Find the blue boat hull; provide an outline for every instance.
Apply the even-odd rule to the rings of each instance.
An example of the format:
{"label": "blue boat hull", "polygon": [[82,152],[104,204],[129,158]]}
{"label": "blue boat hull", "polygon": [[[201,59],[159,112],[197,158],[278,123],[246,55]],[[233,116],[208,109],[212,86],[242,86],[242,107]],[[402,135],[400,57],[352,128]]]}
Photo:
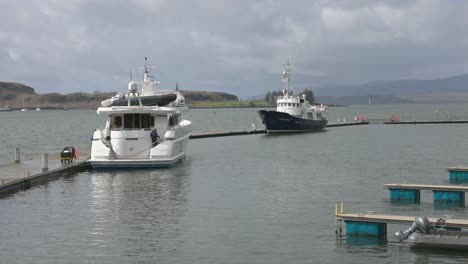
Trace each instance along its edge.
{"label": "blue boat hull", "polygon": [[315,120],[305,119],[287,114],[287,113],[280,112],[267,110],[260,110],[258,112],[266,129],[268,133],[275,133],[308,132],[316,132],[323,131],[326,126],[328,121],[324,119],[322,120]]}

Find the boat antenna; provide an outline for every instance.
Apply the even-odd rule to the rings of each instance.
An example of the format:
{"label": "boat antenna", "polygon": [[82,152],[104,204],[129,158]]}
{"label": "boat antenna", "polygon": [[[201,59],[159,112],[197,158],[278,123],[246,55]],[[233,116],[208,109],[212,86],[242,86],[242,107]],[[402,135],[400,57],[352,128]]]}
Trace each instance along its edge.
{"label": "boat antenna", "polygon": [[132,70],[131,69],[129,70],[130,76],[130,81],[133,81],[132,74]]}
{"label": "boat antenna", "polygon": [[148,73],[147,61],[147,57],[145,57],[145,73]]}
{"label": "boat antenna", "polygon": [[176,82],[176,91],[180,90],[178,88],[178,82]]}
{"label": "boat antenna", "polygon": [[288,58],[287,62],[283,64],[284,68],[283,74],[282,76],[282,80],[285,84],[285,89],[283,92],[284,95],[289,95],[289,90],[290,76],[291,60]]}

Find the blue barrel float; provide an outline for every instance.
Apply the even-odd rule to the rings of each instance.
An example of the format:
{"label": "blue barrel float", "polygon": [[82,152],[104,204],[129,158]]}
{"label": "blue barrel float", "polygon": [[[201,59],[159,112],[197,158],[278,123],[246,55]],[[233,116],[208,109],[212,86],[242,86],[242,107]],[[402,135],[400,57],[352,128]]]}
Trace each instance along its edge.
{"label": "blue barrel float", "polygon": [[468,181],[468,167],[450,167],[448,168],[447,168],[450,182],[451,181]]}
{"label": "blue barrel float", "polygon": [[387,232],[387,227],[386,223],[371,222],[357,221],[345,220],[346,235],[358,235],[379,236],[386,236]]}
{"label": "blue barrel float", "polygon": [[416,202],[420,202],[420,190],[416,189],[403,189],[391,188],[389,189],[390,193],[390,199],[394,201],[397,200],[412,201]]}

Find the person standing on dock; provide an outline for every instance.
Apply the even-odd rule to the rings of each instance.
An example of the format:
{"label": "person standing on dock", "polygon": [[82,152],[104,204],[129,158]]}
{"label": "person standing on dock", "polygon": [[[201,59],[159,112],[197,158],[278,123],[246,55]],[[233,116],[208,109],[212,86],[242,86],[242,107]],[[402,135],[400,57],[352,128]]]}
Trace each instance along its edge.
{"label": "person standing on dock", "polygon": [[398,121],[397,117],[393,112],[391,115],[391,121],[393,122],[397,122]]}

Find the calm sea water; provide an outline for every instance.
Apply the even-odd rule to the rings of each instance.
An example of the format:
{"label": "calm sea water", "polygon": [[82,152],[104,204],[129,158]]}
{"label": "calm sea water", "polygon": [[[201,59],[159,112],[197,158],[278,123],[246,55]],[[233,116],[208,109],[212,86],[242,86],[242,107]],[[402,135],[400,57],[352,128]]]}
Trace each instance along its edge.
{"label": "calm sea water", "polygon": [[[407,182],[449,184],[446,167],[468,163],[467,125],[413,125],[391,126],[373,124],[368,126],[333,128],[321,133],[272,136],[259,135],[191,140],[187,157],[183,163],[171,169],[103,172],[93,171],[59,179],[0,200],[0,263],[300,263],[466,263],[468,255],[456,252],[415,251],[392,238],[391,234],[407,226],[388,225],[388,242],[366,237],[335,238],[334,203],[344,202],[345,212],[372,212],[389,214],[468,217],[467,208],[433,205],[431,192],[422,192],[421,204],[395,204],[388,200],[389,192],[381,187],[385,183]],[[27,158],[36,158],[42,152],[58,153],[64,145],[73,145],[86,150],[90,145],[89,139],[94,128],[102,125],[102,120],[95,115],[95,111],[73,110],[69,111],[14,112],[0,114],[0,160],[9,163],[15,147],[19,146]],[[453,118],[468,119],[468,106],[462,105],[368,105],[330,108],[330,123],[343,118],[350,120],[360,114],[376,119],[387,118],[394,112],[400,119],[446,119],[449,115]],[[189,115],[194,124],[194,132],[234,129],[249,129],[253,121],[261,125],[254,109],[191,110]]]}

